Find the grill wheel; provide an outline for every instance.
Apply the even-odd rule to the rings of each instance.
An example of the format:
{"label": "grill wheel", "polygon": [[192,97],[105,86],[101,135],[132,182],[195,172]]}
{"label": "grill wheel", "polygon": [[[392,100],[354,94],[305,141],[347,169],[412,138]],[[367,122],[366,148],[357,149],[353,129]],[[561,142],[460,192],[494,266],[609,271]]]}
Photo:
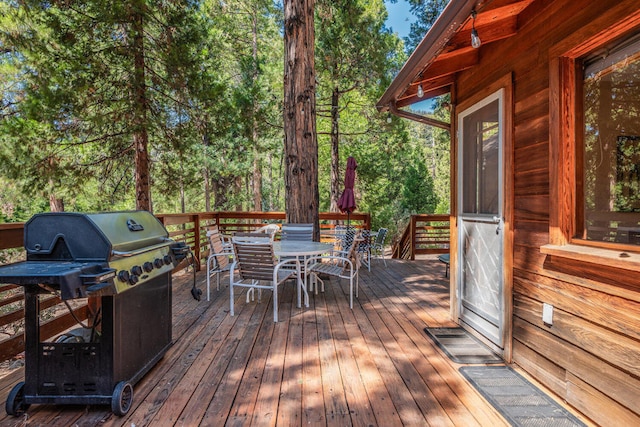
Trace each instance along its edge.
{"label": "grill wheel", "polygon": [[21,415],[26,412],[30,405],[24,402],[24,392],[25,382],[20,382],[12,389],[7,398],[5,406],[6,412],[8,415],[17,416]]}
{"label": "grill wheel", "polygon": [[128,412],[132,405],[133,399],[133,388],[130,383],[125,381],[121,381],[115,386],[111,402],[111,409],[113,413],[117,416],[124,416]]}

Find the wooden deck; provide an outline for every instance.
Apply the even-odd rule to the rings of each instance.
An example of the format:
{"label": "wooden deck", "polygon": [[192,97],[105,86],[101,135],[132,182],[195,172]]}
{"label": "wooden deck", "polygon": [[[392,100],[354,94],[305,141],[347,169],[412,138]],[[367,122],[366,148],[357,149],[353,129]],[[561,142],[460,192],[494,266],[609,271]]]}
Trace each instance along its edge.
{"label": "wooden deck", "polygon": [[[179,275],[174,278],[174,344],[160,362],[135,386],[133,407],[125,417],[114,417],[107,406],[32,405],[24,416],[16,418],[0,414],[0,426],[194,426],[251,425],[420,426],[504,426],[508,424],[458,372],[458,365],[450,361],[429,339],[423,331],[424,326],[453,326],[449,319],[449,291],[443,265],[433,257],[422,261],[387,260],[388,268],[375,261],[371,273],[363,270],[360,276],[360,295],[351,311],[348,304],[348,283],[327,279],[326,292],[311,296],[309,309],[298,309],[295,305],[294,286],[285,286],[279,305],[280,323],[273,324],[271,295],[265,292],[262,303],[246,303],[244,292],[237,296],[236,317],[229,316],[228,285],[219,292],[212,290],[212,301],[196,301],[190,296],[191,275]],[[11,387],[23,378],[23,370],[19,369],[0,381],[0,401],[4,402]],[[204,274],[198,274],[200,288],[205,289]]]}

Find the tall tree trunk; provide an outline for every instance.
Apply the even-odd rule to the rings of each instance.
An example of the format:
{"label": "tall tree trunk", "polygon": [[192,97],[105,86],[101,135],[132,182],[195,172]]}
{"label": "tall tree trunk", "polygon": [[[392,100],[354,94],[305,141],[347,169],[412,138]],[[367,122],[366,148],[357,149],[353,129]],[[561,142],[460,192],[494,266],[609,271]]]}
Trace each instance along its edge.
{"label": "tall tree trunk", "polygon": [[[48,184],[49,182],[49,196],[50,212],[64,212],[64,199],[57,197],[55,193],[55,184],[53,179],[49,179]],[[49,169],[50,167],[51,171],[55,170],[56,163],[58,162],[56,160],[53,156],[48,158]]]}
{"label": "tall tree trunk", "polygon": [[150,174],[148,148],[147,115],[148,106],[145,79],[145,68],[143,22],[143,15],[144,1],[136,2],[132,7],[132,48],[134,59],[133,92],[134,99],[133,106],[133,139],[135,151],[134,159],[136,196],[136,209],[152,211],[150,187]]}
{"label": "tall tree trunk", "polygon": [[54,195],[53,193],[49,195],[50,211],[53,212],[64,212],[64,199],[60,198],[57,198],[55,194]]}
{"label": "tall tree trunk", "polygon": [[212,191],[214,195],[214,201],[213,210],[217,211],[224,210],[229,210],[227,206],[227,193],[229,190],[231,183],[229,178],[218,177],[213,179],[211,185]]}
{"label": "tall tree trunk", "polygon": [[331,195],[330,212],[339,212],[338,203],[341,191],[340,178],[340,172],[339,143],[339,101],[340,93],[338,87],[335,87],[332,92],[331,109],[331,121],[332,127],[330,141],[331,139]]}
{"label": "tall tree trunk", "polygon": [[181,209],[181,213],[185,213],[186,211],[186,202],[184,176],[184,164],[182,160],[180,160],[180,168],[179,189],[180,197]]}
{"label": "tall tree trunk", "polygon": [[[260,164],[260,150],[258,136],[258,123],[257,119],[258,109],[258,101],[254,96],[252,103],[252,137],[254,150],[253,175],[253,211],[262,211],[262,176]],[[252,22],[252,44],[253,66],[252,82],[254,87],[257,85],[258,77],[258,43],[257,12],[254,10]]]}
{"label": "tall tree trunk", "polygon": [[285,53],[284,76],[284,118],[285,168],[285,191],[286,221],[296,223],[313,223],[315,240],[319,239],[318,149],[316,127],[315,77],[314,50],[314,0],[284,0],[284,33]]}
{"label": "tall tree trunk", "polygon": [[237,197],[241,194],[248,194],[243,191],[249,188],[243,189],[243,185],[244,181],[242,176],[235,176],[233,183],[233,193],[235,197],[236,202],[235,211],[239,212],[244,211],[242,201],[240,197]]}
{"label": "tall tree trunk", "polygon": [[[210,182],[210,177],[209,168],[205,160],[205,165],[203,168],[203,173],[205,200],[205,211],[207,212],[211,211],[211,198],[210,191],[211,193]],[[207,148],[209,145],[209,137],[206,133],[203,138],[203,143],[205,155],[206,156],[208,152]]]}
{"label": "tall tree trunk", "polygon": [[278,199],[278,193],[274,185],[273,164],[273,157],[271,153],[268,153],[267,157],[269,190],[269,195],[267,207],[266,211],[273,211],[274,209],[275,203]]}

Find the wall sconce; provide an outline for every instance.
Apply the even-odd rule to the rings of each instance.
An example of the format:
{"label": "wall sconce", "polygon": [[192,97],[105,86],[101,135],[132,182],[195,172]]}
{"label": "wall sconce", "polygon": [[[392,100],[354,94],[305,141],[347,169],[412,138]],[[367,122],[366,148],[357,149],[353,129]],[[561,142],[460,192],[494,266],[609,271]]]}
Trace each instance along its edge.
{"label": "wall sconce", "polygon": [[471,44],[473,48],[478,49],[481,45],[481,41],[478,34],[477,30],[475,28],[475,22],[477,14],[477,13],[474,9],[471,13],[471,16],[473,20],[472,23],[471,40]]}

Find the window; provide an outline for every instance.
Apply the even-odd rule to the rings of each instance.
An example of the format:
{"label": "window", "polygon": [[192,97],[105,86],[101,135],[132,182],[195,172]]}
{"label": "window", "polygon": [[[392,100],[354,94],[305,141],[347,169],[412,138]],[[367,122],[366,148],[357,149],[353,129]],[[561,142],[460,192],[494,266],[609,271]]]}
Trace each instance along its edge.
{"label": "window", "polygon": [[582,222],[576,221],[575,238],[593,241],[640,245],[640,37],[635,36],[610,45],[579,60],[583,68],[582,85],[582,145],[577,147],[583,153],[577,153],[578,158],[583,155],[582,165],[578,163],[578,182],[582,182],[583,190],[578,196],[578,217]]}
{"label": "window", "polygon": [[462,213],[499,215],[500,193],[500,126],[501,96],[502,92],[498,92],[460,115],[460,125],[462,132],[462,142],[464,146],[462,152],[463,189],[462,194]]}
{"label": "window", "polygon": [[549,244],[541,246],[541,253],[560,259],[565,258],[640,273],[640,206],[638,195],[638,179],[640,150],[640,9],[625,15],[624,20],[603,19],[597,27],[602,29],[590,37],[575,37],[562,40],[549,50],[549,146],[550,162]]}

